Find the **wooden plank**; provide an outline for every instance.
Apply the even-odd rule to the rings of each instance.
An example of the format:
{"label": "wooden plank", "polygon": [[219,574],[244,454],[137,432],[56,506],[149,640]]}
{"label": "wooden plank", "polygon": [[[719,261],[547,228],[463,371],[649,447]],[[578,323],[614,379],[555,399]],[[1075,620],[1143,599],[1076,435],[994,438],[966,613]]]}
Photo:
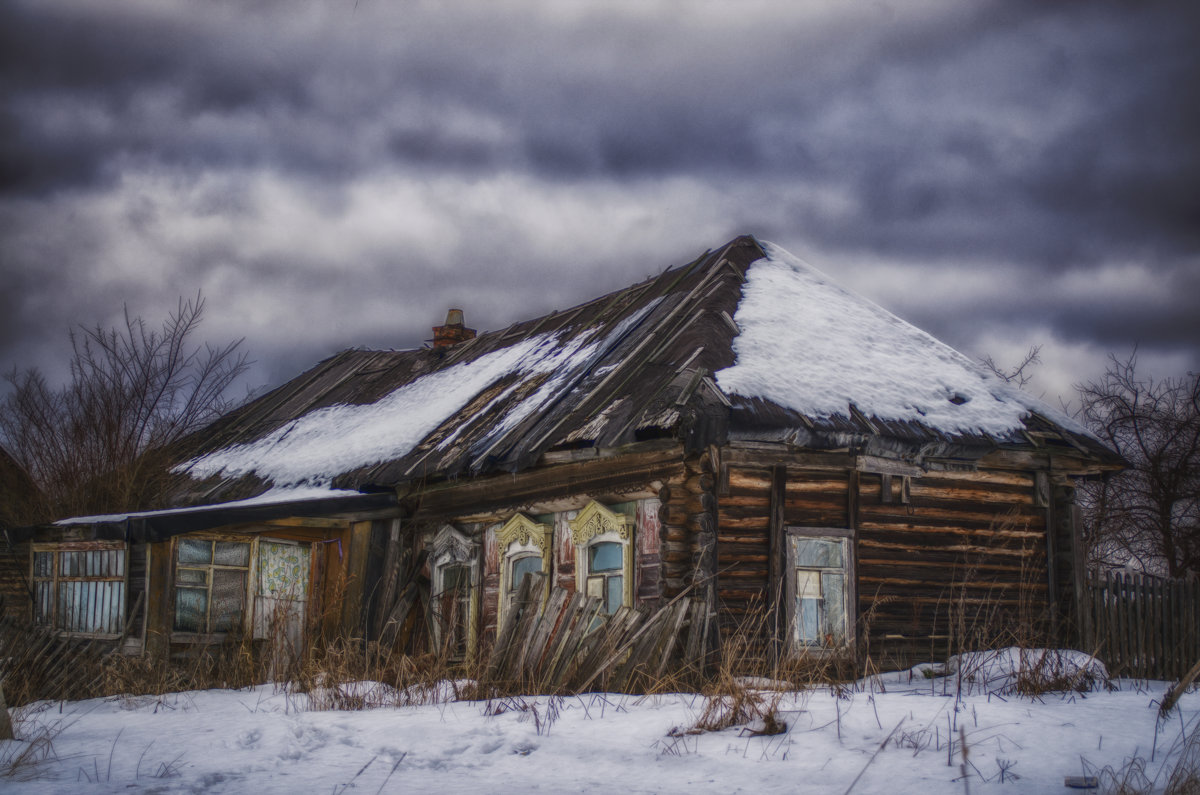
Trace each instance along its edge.
{"label": "wooden plank", "polygon": [[661,679],[671,661],[675,648],[678,643],[684,621],[688,616],[691,610],[691,604],[686,601],[681,601],[675,606],[674,613],[669,622],[667,638],[667,642],[661,651],[659,664],[655,671],[655,676]]}
{"label": "wooden plank", "polygon": [[537,681],[540,669],[545,660],[545,654],[551,634],[557,625],[568,595],[564,588],[553,589],[546,607],[542,612],[523,662],[524,671],[533,681]]}
{"label": "wooden plank", "polygon": [[540,667],[539,688],[544,690],[552,687],[552,675],[562,656],[567,640],[570,636],[584,598],[582,594],[575,592],[570,594],[569,598],[559,614],[556,627],[548,640],[546,654]]}

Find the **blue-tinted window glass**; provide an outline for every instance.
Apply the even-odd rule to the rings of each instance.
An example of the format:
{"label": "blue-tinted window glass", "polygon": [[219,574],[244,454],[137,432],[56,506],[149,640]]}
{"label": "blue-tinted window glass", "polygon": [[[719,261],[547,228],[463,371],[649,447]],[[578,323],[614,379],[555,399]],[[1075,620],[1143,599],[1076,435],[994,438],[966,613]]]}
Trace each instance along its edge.
{"label": "blue-tinted window glass", "polygon": [[519,589],[526,574],[542,572],[542,560],[540,556],[534,555],[527,556],[518,558],[512,562],[511,576],[509,584],[510,590],[514,592]]}
{"label": "blue-tinted window glass", "polygon": [[622,569],[622,545],[614,542],[603,542],[589,546],[589,573],[617,570]]}
{"label": "blue-tinted window glass", "polygon": [[623,577],[618,575],[606,577],[605,611],[609,614],[615,613],[618,608],[623,604]]}

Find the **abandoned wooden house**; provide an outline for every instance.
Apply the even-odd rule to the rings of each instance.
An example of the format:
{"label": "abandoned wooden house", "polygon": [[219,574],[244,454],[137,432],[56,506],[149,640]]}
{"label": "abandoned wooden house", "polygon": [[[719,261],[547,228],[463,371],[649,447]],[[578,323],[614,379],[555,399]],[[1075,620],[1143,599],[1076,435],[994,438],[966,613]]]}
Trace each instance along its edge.
{"label": "abandoned wooden house", "polygon": [[526,572],[543,572],[549,585],[597,598],[602,610],[661,605],[683,593],[703,600],[713,648],[751,618],[764,648],[791,655],[846,651],[902,661],[945,649],[958,609],[1013,617],[1019,610],[1069,643],[1084,581],[1073,499],[1075,481],[1118,468],[1121,460],[1068,418],[771,244],[742,237],[649,280],[570,309],[477,335],[454,310],[429,347],[407,351],[347,350],[226,416],[196,437],[178,467],[180,482],[173,507],[153,513],[68,519],[27,537],[32,617],[63,631],[119,640],[128,650],[172,651],[239,631],[264,636],[281,613],[295,643],[322,630],[415,647],[441,644],[462,655],[492,641]]}

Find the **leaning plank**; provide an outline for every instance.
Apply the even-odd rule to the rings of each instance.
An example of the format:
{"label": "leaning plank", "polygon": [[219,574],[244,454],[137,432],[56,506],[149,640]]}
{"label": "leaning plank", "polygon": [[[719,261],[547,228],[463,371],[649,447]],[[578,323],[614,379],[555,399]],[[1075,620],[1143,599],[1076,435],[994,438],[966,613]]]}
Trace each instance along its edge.
{"label": "leaning plank", "polygon": [[688,636],[684,654],[684,661],[687,666],[694,666],[698,671],[701,667],[700,660],[701,641],[703,630],[705,603],[700,599],[691,599],[688,613]]}
{"label": "leaning plank", "polygon": [[1198,660],[1178,684],[1167,693],[1160,707],[1160,715],[1166,716],[1174,706],[1177,701],[1197,677],[1200,676],[1200,660]]}
{"label": "leaning plank", "polygon": [[490,678],[497,675],[508,653],[511,643],[511,638],[521,614],[520,608],[528,602],[531,585],[531,578],[524,578],[518,588],[512,609],[506,612],[504,621],[497,634],[497,639],[490,658],[486,675]]}
{"label": "leaning plank", "polygon": [[675,615],[668,621],[669,627],[665,644],[661,651],[658,665],[655,671],[655,677],[661,679],[666,671],[679,638],[683,624],[690,611],[690,605],[686,602],[681,602],[675,606]]}
{"label": "leaning plank", "polygon": [[[634,633],[605,663],[605,664],[594,669],[592,674],[577,689],[582,692],[587,689],[606,668],[621,657],[627,649],[628,646],[639,637],[641,633],[649,627],[649,624],[643,624],[640,630]],[[672,599],[667,606],[671,606],[682,600],[690,591],[690,586]],[[705,624],[709,623],[706,619]]]}
{"label": "leaning plank", "polygon": [[578,661],[586,654],[588,637],[599,639],[599,633],[591,632],[591,626],[602,608],[602,601],[596,596],[585,596],[574,618],[574,624],[561,649],[558,654],[558,659],[550,673],[550,680],[555,688],[563,687],[576,673]]}
{"label": "leaning plank", "polygon": [[525,653],[522,664],[523,672],[533,680],[537,680],[540,667],[545,655],[546,646],[551,633],[557,624],[562,608],[566,601],[567,593],[562,589],[555,589],[550,598],[545,610],[541,611],[541,615]]}
{"label": "leaning plank", "polygon": [[[576,675],[590,674],[586,681],[589,685],[607,666],[600,665],[620,641],[625,626],[632,617],[636,617],[637,613],[629,607],[620,606],[615,613],[608,617],[607,622],[594,633],[595,641],[577,665]],[[584,684],[576,689],[582,691],[588,685]]]}
{"label": "leaning plank", "polygon": [[[503,662],[502,676],[511,679],[516,679],[521,676],[523,662],[527,648],[538,620],[538,612],[535,606],[528,601],[521,606],[522,614],[512,639],[509,654]],[[527,574],[525,579],[531,583],[531,595],[538,592],[542,586],[543,575],[533,574]]]}
{"label": "leaning plank", "polygon": [[558,624],[547,645],[547,654],[541,666],[541,674],[539,680],[539,687],[543,689],[558,685],[554,680],[554,673],[559,667],[565,650],[574,633],[579,614],[585,602],[584,596],[578,592],[570,593],[569,599],[559,618]]}

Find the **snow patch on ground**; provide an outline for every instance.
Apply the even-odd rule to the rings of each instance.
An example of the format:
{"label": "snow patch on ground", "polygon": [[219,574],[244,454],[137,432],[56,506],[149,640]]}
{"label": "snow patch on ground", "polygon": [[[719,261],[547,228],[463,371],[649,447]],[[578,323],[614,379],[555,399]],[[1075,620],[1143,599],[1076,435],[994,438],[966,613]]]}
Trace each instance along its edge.
{"label": "snow patch on ground", "polygon": [[[1185,694],[1177,717],[1156,724],[1157,703],[1168,683],[1118,681],[1113,692],[1046,694],[1036,698],[957,692],[952,677],[931,679],[907,670],[844,688],[770,694],[787,729],[782,735],[754,736],[742,725],[712,733],[688,734],[705,707],[705,697],[689,693],[642,697],[607,694],[499,699],[489,703],[454,701],[343,711],[313,710],[306,694],[289,694],[270,685],[237,691],[220,690],[39,705],[18,717],[18,736],[30,737],[41,727],[54,727],[53,752],[0,783],[5,793],[216,792],[294,793],[299,792],[504,792],[532,788],[553,792],[789,792],[844,793],[853,781],[855,793],[921,792],[925,795],[957,795],[964,791],[960,738],[968,745],[967,777],[971,793],[1061,792],[1065,776],[1085,775],[1140,755],[1160,788],[1181,753],[1181,726],[1193,733],[1200,718],[1200,693]],[[399,694],[365,682],[346,691],[367,698]],[[0,759],[10,758],[24,746],[20,740],[0,744]],[[999,669],[1015,660],[1004,652],[994,659]],[[441,695],[454,696],[452,684]]]}
{"label": "snow patch on ground", "polygon": [[1034,411],[1078,433],[1087,433],[1074,421],[995,376],[969,358],[875,304],[838,285],[821,272],[774,244],[762,243],[768,256],[751,264],[734,319],[742,332],[734,339],[735,365],[717,373],[717,383],[725,393],[768,400],[811,417],[848,416],[851,402],[864,414],[885,420],[918,422],[949,433],[985,433],[1002,436],[1022,427],[1021,419]]}
{"label": "snow patch on ground", "polygon": [[[1093,656],[1074,650],[1008,647],[1003,649],[971,652],[953,656],[944,664],[922,663],[908,671],[909,679],[953,677],[956,687],[961,686],[966,694],[1014,694],[1023,689],[1051,689],[1084,692],[1104,689],[1110,681],[1106,666]],[[894,680],[906,674],[892,674]]]}

